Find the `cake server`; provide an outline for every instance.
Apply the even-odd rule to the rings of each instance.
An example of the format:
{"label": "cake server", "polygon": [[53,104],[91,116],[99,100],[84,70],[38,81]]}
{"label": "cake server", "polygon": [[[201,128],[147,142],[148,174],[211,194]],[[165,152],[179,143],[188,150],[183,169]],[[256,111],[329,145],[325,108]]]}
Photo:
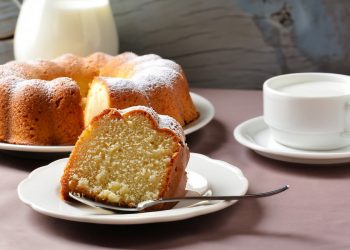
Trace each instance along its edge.
{"label": "cake server", "polygon": [[[282,187],[271,191],[253,194],[240,195],[228,196],[191,196],[185,197],[167,198],[163,198],[156,200],[149,200],[141,202],[134,208],[125,207],[121,207],[113,205],[109,205],[94,201],[86,198],[75,193],[69,192],[69,196],[73,199],[86,205],[97,208],[101,208],[109,210],[124,212],[141,212],[148,208],[149,208],[158,204],[172,202],[187,201],[191,200],[196,201],[204,201],[223,200],[227,201],[232,200],[237,200],[253,198],[259,198],[268,197],[282,192],[288,189],[290,185],[286,185]],[[197,204],[191,205],[193,206]]]}

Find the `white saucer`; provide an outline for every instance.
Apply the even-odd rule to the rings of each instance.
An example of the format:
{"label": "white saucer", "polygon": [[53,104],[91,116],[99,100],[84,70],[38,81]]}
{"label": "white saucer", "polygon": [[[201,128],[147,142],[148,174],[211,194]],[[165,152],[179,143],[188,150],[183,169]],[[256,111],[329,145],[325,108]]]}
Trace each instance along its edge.
{"label": "white saucer", "polygon": [[[237,201],[217,201],[201,206],[187,207],[188,204],[181,202],[173,209],[154,212],[126,214],[112,214],[103,210],[104,214],[100,209],[91,208],[84,205],[73,202],[67,202],[62,200],[59,193],[60,187],[60,176],[62,175],[67,159],[65,158],[54,162],[48,165],[35,170],[24,180],[19,184],[17,189],[20,200],[31,207],[36,211],[43,214],[54,217],[73,221],[86,222],[100,224],[137,224],[162,222],[182,220],[214,212],[225,208],[235,203]],[[248,182],[242,173],[240,169],[225,162],[219,160],[215,160],[200,154],[191,153],[190,160],[187,169],[189,173],[189,179],[187,187],[201,194],[205,193],[209,186],[212,195],[241,195],[245,194],[248,188]]]}
{"label": "white saucer", "polygon": [[234,129],[234,137],[239,143],[253,150],[259,154],[269,158],[289,162],[308,164],[334,164],[350,162],[350,147],[346,147],[334,150],[326,151],[309,151],[290,148],[276,142],[272,137],[269,129],[262,117],[258,117],[249,120],[242,123]]}
{"label": "white saucer", "polygon": [[[184,133],[187,135],[196,131],[200,129],[209,123],[213,119],[215,112],[215,110],[212,104],[208,100],[201,96],[197,94],[190,92],[191,96],[195,106],[196,106],[197,110],[200,114],[199,118],[193,122],[189,124],[184,127]],[[71,152],[74,146],[43,146],[21,145],[5,143],[0,143],[0,150],[12,151],[23,152],[49,153],[67,153]]]}

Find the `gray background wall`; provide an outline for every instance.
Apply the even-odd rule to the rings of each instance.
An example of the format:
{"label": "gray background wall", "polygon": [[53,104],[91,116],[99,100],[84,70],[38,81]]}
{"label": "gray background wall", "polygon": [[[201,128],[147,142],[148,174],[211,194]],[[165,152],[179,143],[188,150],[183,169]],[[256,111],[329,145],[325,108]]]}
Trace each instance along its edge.
{"label": "gray background wall", "polygon": [[[182,65],[193,87],[232,88],[260,89],[265,79],[275,75],[292,72],[311,71],[322,71],[349,74],[350,70],[350,1],[342,0],[110,0],[119,32],[121,51],[133,51],[140,54],[155,53],[167,58],[173,59]],[[11,36],[15,26],[18,10],[11,0],[0,0],[0,38],[0,64],[13,59],[13,52]]]}

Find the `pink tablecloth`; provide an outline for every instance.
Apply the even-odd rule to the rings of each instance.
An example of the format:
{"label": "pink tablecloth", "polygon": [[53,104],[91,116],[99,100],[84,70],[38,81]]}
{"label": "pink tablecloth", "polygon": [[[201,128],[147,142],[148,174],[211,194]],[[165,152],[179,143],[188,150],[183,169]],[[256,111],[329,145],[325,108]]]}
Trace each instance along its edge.
{"label": "pink tablecloth", "polygon": [[350,168],[347,163],[340,166],[312,166],[280,162],[262,157],[237,143],[232,136],[233,129],[242,122],[262,114],[262,91],[193,89],[193,92],[200,94],[212,102],[216,109],[215,119],[204,128],[187,137],[191,151],[207,155],[213,158],[223,160],[240,168],[250,181],[249,193],[271,189],[286,184],[291,184],[291,189],[280,195],[264,199],[240,201],[231,207],[215,213],[182,221],[167,223],[123,226],[99,225],[66,221],[52,218],[39,214],[19,201],[16,191],[17,184],[35,168],[50,162],[49,160],[30,160],[0,153],[0,249],[104,249],[108,248],[133,249],[245,249],[350,249],[350,199],[347,193],[350,187]]}

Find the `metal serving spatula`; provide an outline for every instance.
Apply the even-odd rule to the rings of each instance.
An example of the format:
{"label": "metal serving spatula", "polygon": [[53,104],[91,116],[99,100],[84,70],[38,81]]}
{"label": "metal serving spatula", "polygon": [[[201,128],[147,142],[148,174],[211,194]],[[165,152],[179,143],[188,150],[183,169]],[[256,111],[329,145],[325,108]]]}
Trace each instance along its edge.
{"label": "metal serving spatula", "polygon": [[234,196],[195,196],[172,198],[164,198],[157,200],[150,200],[144,201],[140,203],[134,208],[121,207],[112,205],[109,205],[94,201],[91,200],[74,193],[70,192],[69,195],[71,198],[82,203],[92,207],[124,212],[141,212],[148,208],[149,208],[158,204],[172,202],[186,201],[190,200],[197,201],[223,200],[238,200],[250,198],[261,198],[271,196],[282,192],[288,189],[290,185],[285,185],[285,186],[271,191],[254,194],[250,194]]}

